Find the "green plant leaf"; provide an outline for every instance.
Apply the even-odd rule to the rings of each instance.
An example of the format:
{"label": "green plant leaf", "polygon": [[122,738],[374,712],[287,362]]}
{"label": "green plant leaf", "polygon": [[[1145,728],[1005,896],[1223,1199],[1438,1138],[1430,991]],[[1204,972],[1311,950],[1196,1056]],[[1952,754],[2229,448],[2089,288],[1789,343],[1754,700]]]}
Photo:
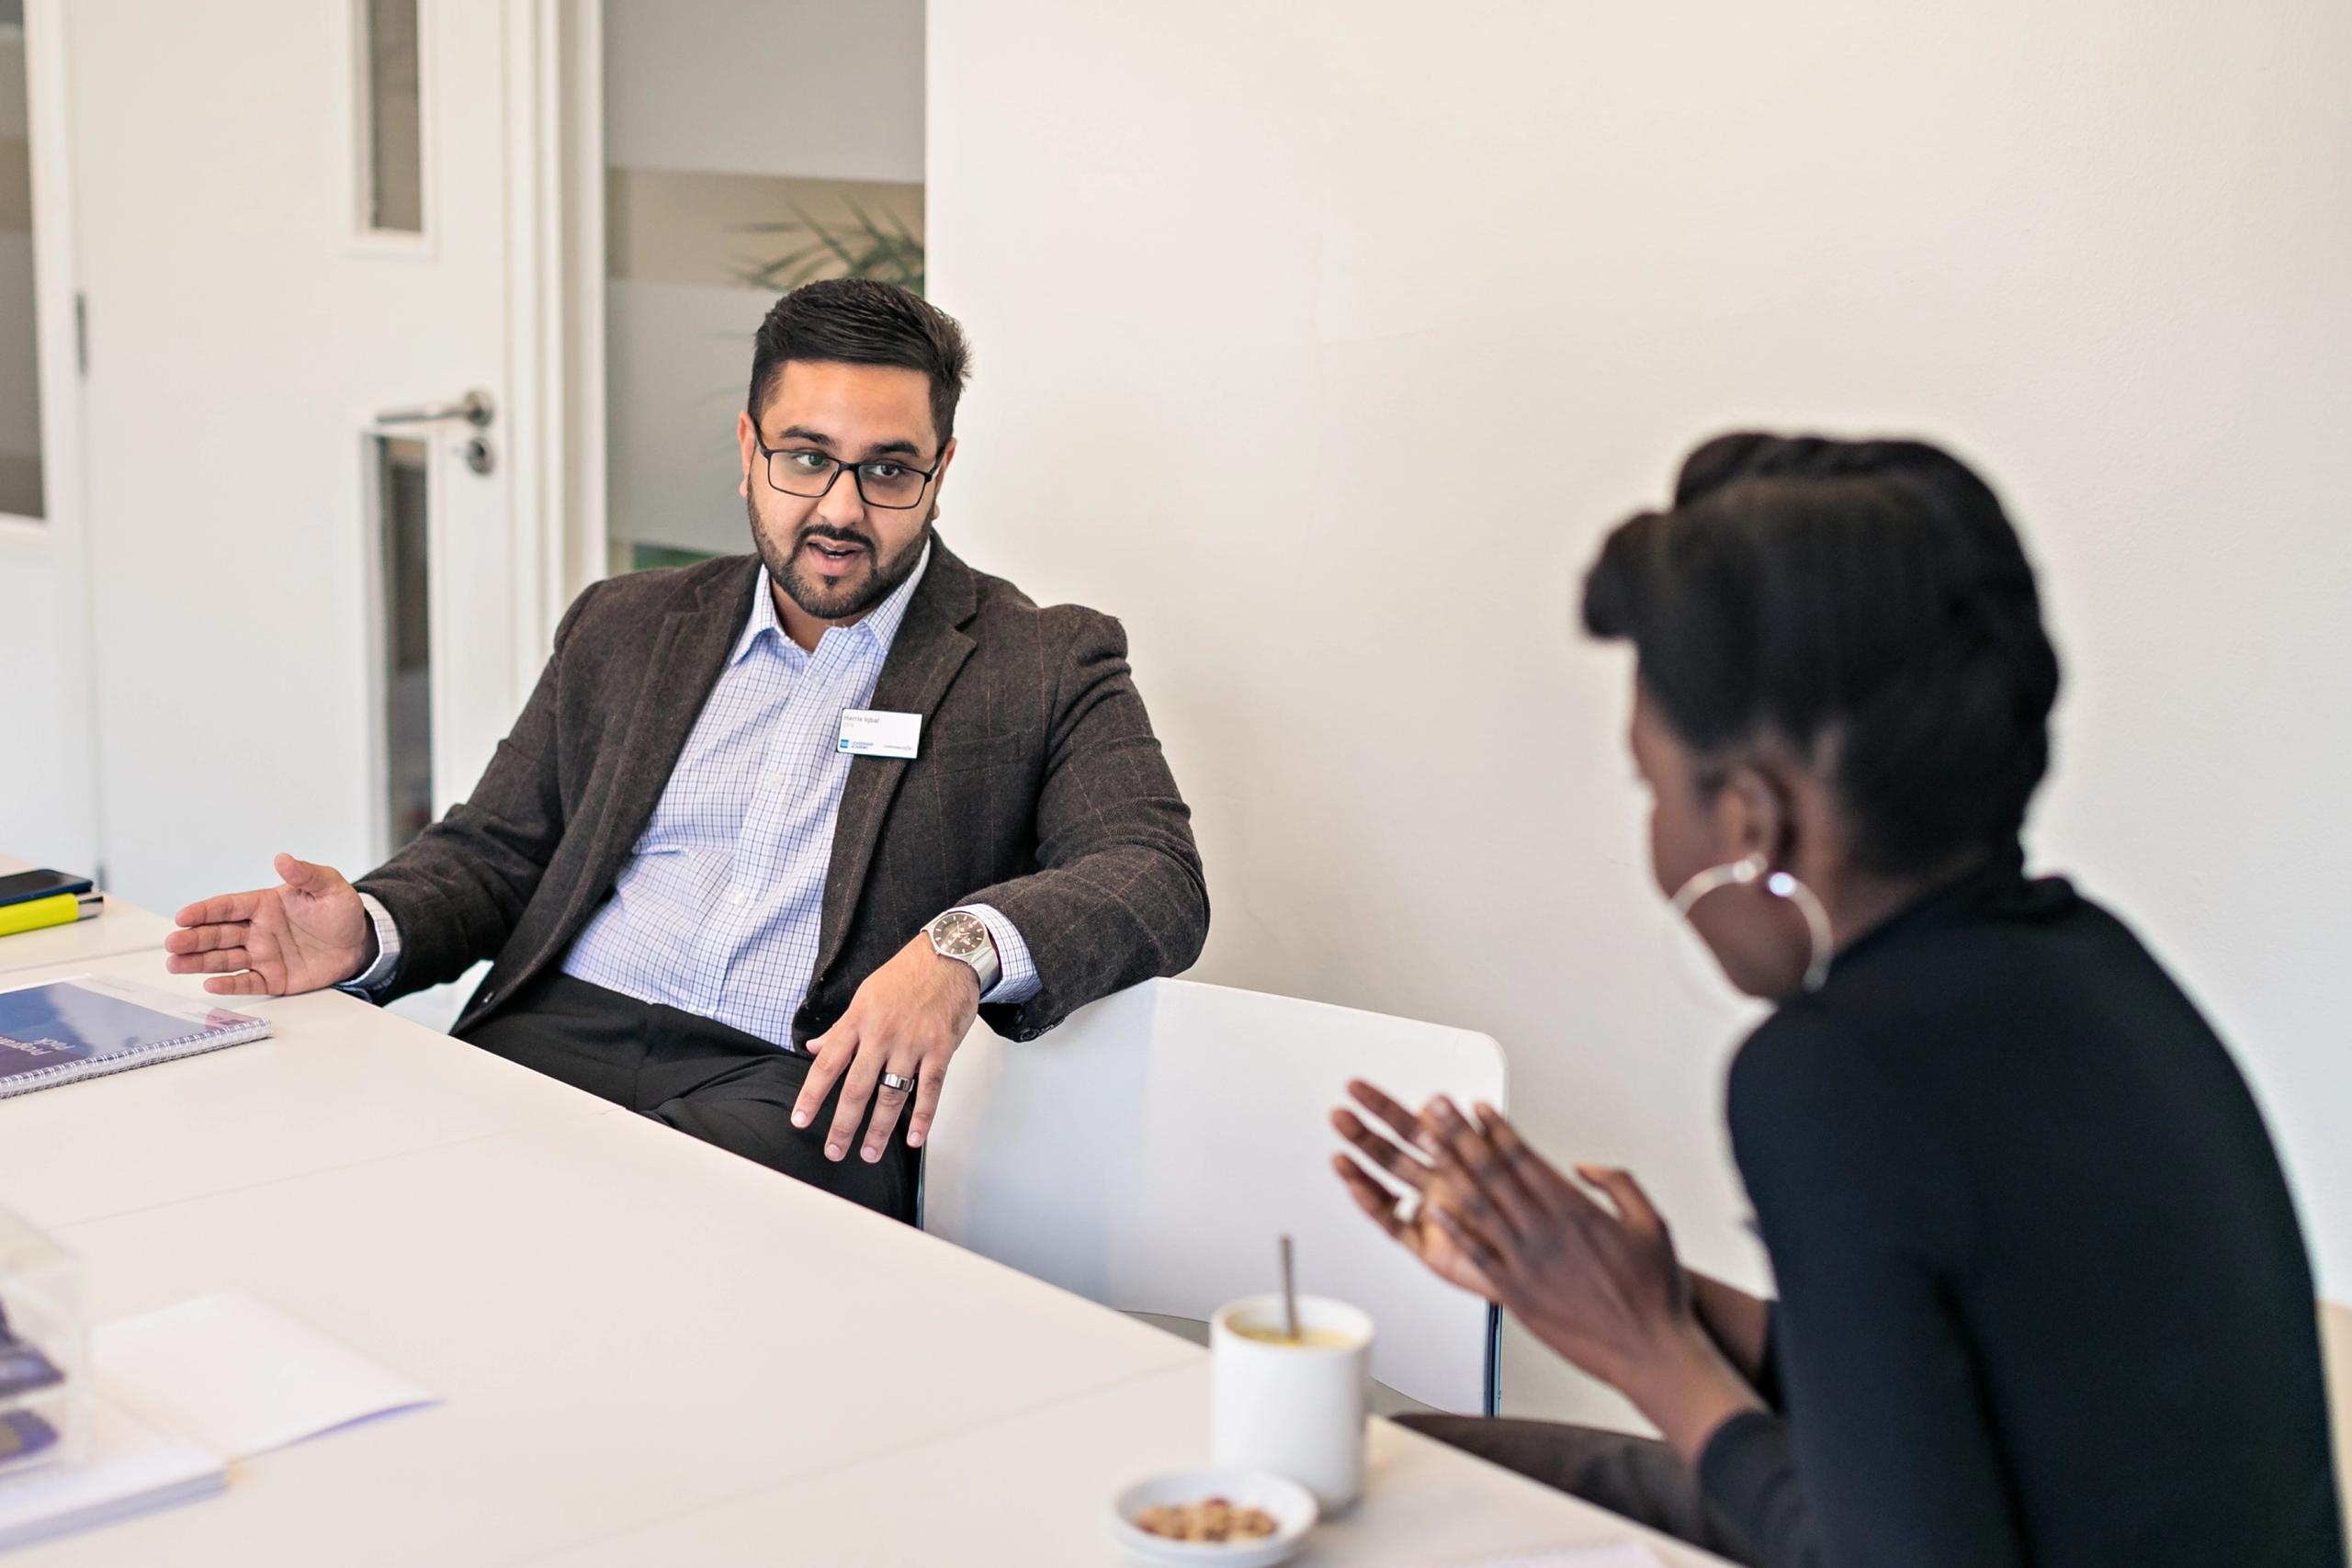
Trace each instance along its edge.
{"label": "green plant leaf", "polygon": [[847,223],[828,224],[795,203],[793,219],[742,225],[738,231],[755,234],[803,234],[812,241],[764,264],[739,265],[736,276],[749,288],[790,289],[820,275],[830,264],[846,276],[876,278],[922,291],[925,278],[925,247],[900,215],[893,213],[880,219],[854,197],[844,195],[843,203],[851,216]]}

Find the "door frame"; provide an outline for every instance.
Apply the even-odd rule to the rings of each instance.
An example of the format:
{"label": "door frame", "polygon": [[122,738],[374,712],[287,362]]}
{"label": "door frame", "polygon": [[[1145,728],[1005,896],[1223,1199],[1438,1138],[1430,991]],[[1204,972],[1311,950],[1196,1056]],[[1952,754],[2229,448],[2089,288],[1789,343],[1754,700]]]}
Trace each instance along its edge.
{"label": "door frame", "polygon": [[517,474],[517,591],[515,624],[517,691],[528,692],[547,659],[554,628],[577,593],[607,574],[603,40],[601,0],[509,0],[509,123],[512,157],[510,230],[511,299],[528,303],[510,312],[515,423],[507,429],[518,463],[530,453],[531,471]]}
{"label": "door frame", "polygon": [[541,138],[556,199],[545,296],[561,303],[553,322],[551,357],[560,367],[562,446],[555,470],[560,484],[560,523],[548,545],[547,613],[538,647],[543,651],[564,608],[587,585],[607,575],[606,445],[605,223],[602,0],[538,0],[547,12],[546,69],[555,87],[551,129]]}
{"label": "door frame", "polygon": [[[576,592],[603,573],[601,558],[583,554],[582,511],[593,505],[597,539],[602,536],[603,378],[600,294],[583,294],[579,279],[601,277],[601,118],[582,123],[574,101],[585,90],[599,113],[598,0],[505,0],[508,282],[508,403],[502,412],[503,440],[512,469],[513,690],[529,693],[547,660],[554,627]],[[577,213],[583,185],[594,194],[595,223],[583,232]],[[594,322],[596,337],[582,339],[581,322]]]}
{"label": "door frame", "polygon": [[92,601],[86,524],[85,451],[82,396],[82,338],[71,177],[70,118],[66,97],[65,0],[25,0],[23,27],[35,282],[35,333],[44,517],[0,514],[0,550],[48,562],[53,573],[65,689],[60,693],[59,716],[66,733],[55,737],[52,753],[67,769],[82,768],[80,838],[89,845],[102,883],[104,838],[96,783],[98,766]]}
{"label": "door frame", "polygon": [[64,96],[63,0],[24,0],[24,45],[32,209],[38,366],[37,395],[40,414],[44,519],[0,513],[0,525],[11,542],[39,546],[63,540],[78,543],[83,506],[79,388],[80,362],[70,182],[69,127]]}

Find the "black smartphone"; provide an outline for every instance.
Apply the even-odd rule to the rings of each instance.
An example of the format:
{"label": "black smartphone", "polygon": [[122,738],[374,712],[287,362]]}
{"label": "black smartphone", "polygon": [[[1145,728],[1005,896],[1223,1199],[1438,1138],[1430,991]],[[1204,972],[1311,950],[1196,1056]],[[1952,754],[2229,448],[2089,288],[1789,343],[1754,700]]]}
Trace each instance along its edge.
{"label": "black smartphone", "polygon": [[0,875],[0,907],[69,893],[78,895],[91,891],[94,886],[90,878],[70,875],[54,870],[43,869]]}

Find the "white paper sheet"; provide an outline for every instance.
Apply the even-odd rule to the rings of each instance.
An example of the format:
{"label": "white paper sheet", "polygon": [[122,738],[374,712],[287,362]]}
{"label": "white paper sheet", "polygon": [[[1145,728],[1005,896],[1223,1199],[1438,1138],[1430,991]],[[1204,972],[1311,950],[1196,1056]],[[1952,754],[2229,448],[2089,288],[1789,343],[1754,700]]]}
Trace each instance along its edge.
{"label": "white paper sheet", "polygon": [[242,1460],[375,1416],[435,1403],[433,1395],[265,1303],[241,1293],[211,1295],[92,1330],[92,1360],[101,1383],[119,1398],[227,1459]]}

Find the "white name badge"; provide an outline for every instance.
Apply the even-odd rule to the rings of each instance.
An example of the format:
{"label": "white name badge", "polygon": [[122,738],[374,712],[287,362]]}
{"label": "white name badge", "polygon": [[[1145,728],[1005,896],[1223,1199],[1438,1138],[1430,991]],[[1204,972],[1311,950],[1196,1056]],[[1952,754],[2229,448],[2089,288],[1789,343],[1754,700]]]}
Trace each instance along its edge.
{"label": "white name badge", "polygon": [[871,710],[842,710],[838,750],[852,754],[910,760],[917,756],[922,714]]}

